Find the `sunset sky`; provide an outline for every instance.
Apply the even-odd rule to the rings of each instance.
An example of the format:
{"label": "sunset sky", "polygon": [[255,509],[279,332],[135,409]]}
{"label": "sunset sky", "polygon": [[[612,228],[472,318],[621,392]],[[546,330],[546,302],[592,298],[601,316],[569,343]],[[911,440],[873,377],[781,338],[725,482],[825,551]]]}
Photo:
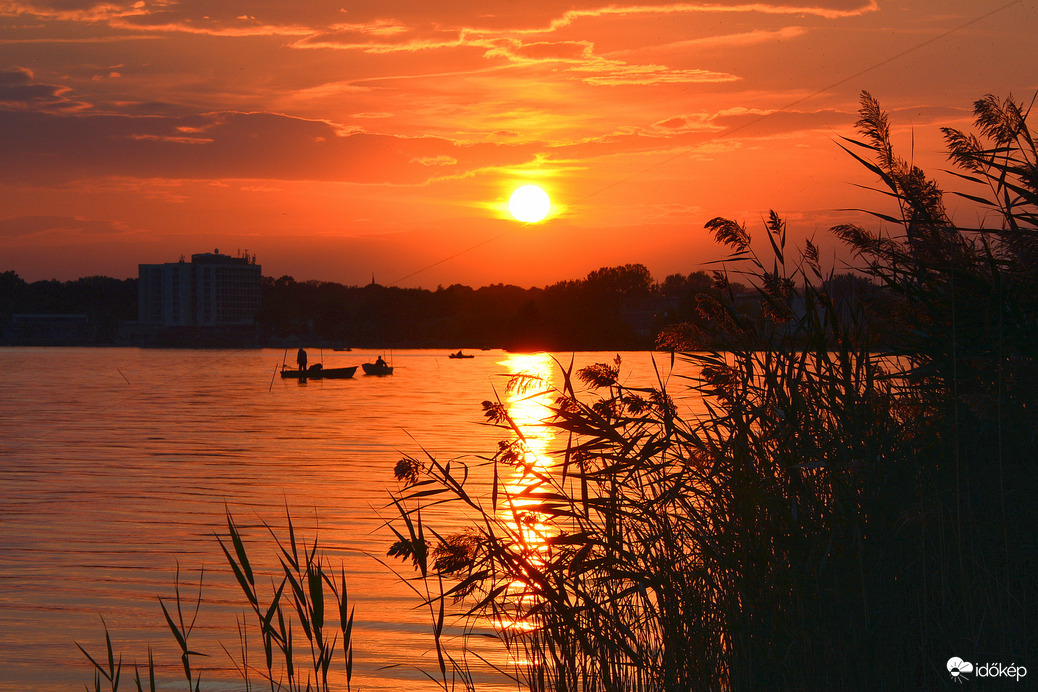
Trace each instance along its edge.
{"label": "sunset sky", "polygon": [[[1032,0],[720,0],[671,2],[368,0],[256,0],[0,0],[0,271],[13,270],[28,281],[100,275],[135,278],[138,263],[161,263],[207,251],[255,253],[265,275],[361,284],[371,281],[404,286],[505,283],[538,287],[616,264],[643,262],[660,281],[669,273],[694,271],[721,255],[701,227],[712,216],[736,217],[758,231],[762,214],[773,208],[788,219],[794,237],[814,236],[831,258],[839,252],[825,231],[843,219],[874,223],[849,208],[885,209],[881,196],[861,190],[876,181],[835,144],[840,136],[854,136],[859,93],[869,90],[891,114],[902,154],[926,167],[948,190],[962,187],[940,171],[947,166],[939,126],[969,127],[973,101],[989,93],[1029,103],[1038,89],[1038,4]],[[522,225],[506,213],[509,192],[528,182],[542,186],[553,198],[553,214],[540,224]],[[977,213],[963,206],[953,212],[972,221]]]}

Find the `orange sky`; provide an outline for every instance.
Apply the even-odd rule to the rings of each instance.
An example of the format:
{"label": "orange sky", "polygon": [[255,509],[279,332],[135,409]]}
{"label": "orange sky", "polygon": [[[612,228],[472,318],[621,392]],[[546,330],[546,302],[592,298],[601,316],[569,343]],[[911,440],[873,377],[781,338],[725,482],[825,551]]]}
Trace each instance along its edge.
{"label": "orange sky", "polygon": [[[1034,36],[1038,34],[1038,3],[977,0],[719,0],[676,2],[392,0],[369,1],[195,0],[0,0],[0,271],[13,270],[28,281],[96,275],[136,277],[138,263],[161,263],[206,250],[255,253],[265,275],[363,284],[371,280],[408,287],[506,282],[532,287],[583,276],[597,267],[640,261],[661,281],[669,273],[694,271],[721,255],[701,227],[719,214],[747,221],[754,231],[770,207],[787,217],[795,237],[814,236],[832,256],[838,248],[825,237],[830,225],[848,218],[873,223],[844,209],[884,209],[884,200],[855,186],[875,183],[834,141],[853,135],[859,92],[869,90],[891,114],[903,156],[914,158],[951,190],[938,126],[968,127],[972,101],[988,93],[1029,102],[1038,89]],[[529,181],[542,185],[557,205],[549,221],[526,227],[506,217],[510,190]]]}

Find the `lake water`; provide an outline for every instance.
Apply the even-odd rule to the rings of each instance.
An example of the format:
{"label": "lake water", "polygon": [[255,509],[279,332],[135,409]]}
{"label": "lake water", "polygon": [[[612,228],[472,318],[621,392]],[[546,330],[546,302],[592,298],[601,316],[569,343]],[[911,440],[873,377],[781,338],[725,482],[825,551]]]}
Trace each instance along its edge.
{"label": "lake water", "polygon": [[[156,596],[171,597],[178,564],[183,594],[192,601],[204,569],[202,599],[191,647],[209,655],[194,662],[203,672],[203,690],[236,690],[244,687],[221,643],[234,653],[240,648],[235,618],[247,608],[213,534],[223,530],[228,508],[242,528],[252,559],[276,577],[276,547],[263,524],[283,529],[287,504],[299,535],[310,542],[316,532],[330,562],[345,565],[351,600],[355,603],[354,690],[437,689],[424,675],[437,672],[428,614],[400,575],[411,574],[402,563],[381,564],[394,537],[381,523],[395,513],[386,507],[390,491],[399,488],[392,471],[400,456],[428,453],[445,460],[492,454],[502,433],[483,424],[480,402],[504,391],[507,374],[529,370],[558,373],[550,356],[475,351],[472,359],[450,360],[443,351],[405,351],[388,354],[396,368],[393,376],[300,382],[275,376],[286,354],[271,350],[228,351],[0,348],[4,384],[0,401],[0,689],[27,692],[81,688],[92,681],[92,667],[75,646],[76,641],[97,657],[105,655],[102,615],[125,662],[146,663],[149,643],[168,688],[183,689],[178,650],[165,625]],[[649,353],[624,353],[624,370],[633,382],[650,384],[657,379]],[[374,360],[376,352],[309,352],[310,361],[337,368]],[[577,367],[612,360],[613,353],[579,353],[574,356]],[[480,689],[514,689],[514,685],[488,677]],[[483,653],[507,664],[488,639]],[[669,373],[669,358],[657,355],[659,369]],[[132,672],[124,672],[123,686],[132,687]]]}

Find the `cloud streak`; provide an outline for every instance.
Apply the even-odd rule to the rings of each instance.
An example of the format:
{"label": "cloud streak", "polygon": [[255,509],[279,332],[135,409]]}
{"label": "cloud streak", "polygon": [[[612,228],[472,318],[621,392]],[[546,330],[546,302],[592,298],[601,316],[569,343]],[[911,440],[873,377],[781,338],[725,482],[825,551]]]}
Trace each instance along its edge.
{"label": "cloud streak", "polygon": [[28,181],[38,185],[67,184],[77,180],[102,176],[187,179],[258,179],[335,181],[372,184],[419,185],[444,174],[459,175],[488,166],[520,165],[531,161],[535,154],[530,145],[473,144],[463,145],[438,137],[411,138],[365,133],[342,134],[330,123],[267,113],[224,112],[177,118],[112,115],[75,116],[21,111],[0,111],[0,144],[10,164],[0,169],[0,176],[10,184]]}
{"label": "cloud streak", "polygon": [[22,241],[49,235],[67,237],[71,235],[86,237],[104,237],[123,234],[129,230],[121,224],[105,221],[59,216],[26,216],[0,219],[0,238],[17,239]]}
{"label": "cloud streak", "polygon": [[64,86],[42,84],[35,81],[33,73],[25,68],[16,68],[8,71],[0,71],[0,108],[23,111],[71,112],[89,109],[89,103],[68,98],[67,94],[72,90]]}

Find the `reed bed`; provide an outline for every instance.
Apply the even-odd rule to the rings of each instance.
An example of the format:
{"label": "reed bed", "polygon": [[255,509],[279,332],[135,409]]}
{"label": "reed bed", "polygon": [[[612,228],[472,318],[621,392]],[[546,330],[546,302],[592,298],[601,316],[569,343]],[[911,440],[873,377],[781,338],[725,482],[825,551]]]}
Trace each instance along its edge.
{"label": "reed bed", "polygon": [[[986,208],[993,225],[968,229],[950,221],[938,185],[894,153],[887,116],[869,94],[862,94],[860,138],[841,145],[873,174],[894,211],[874,213],[891,230],[881,235],[849,224],[831,230],[855,252],[865,295],[847,297],[820,265],[818,247],[786,248],[786,224],[774,211],[763,221],[763,241],[755,243],[744,224],[717,217],[705,226],[731,253],[714,274],[718,296],[703,295],[696,324],[674,325],[660,336],[660,346],[692,365],[696,375],[682,384],[703,394],[707,416],[680,416],[664,379],[639,388],[625,385],[620,360],[578,369],[560,364],[560,386],[532,376],[513,378],[511,394],[550,399],[543,425],[565,436],[549,462],[532,458],[527,433],[502,400],[483,402],[487,421],[506,434],[498,452],[471,465],[408,458],[398,468],[398,542],[390,553],[410,560],[420,575],[441,588],[429,602],[495,623],[513,659],[515,681],[530,690],[929,689],[951,681],[945,664],[952,655],[1010,663],[1033,655],[1038,618],[1036,423],[1038,372],[1038,157],[1022,106],[988,96],[974,104],[979,135],[944,130],[959,179],[984,191],[959,194]],[[455,503],[478,516],[467,531],[442,536],[420,519],[428,504]],[[489,497],[468,491],[475,465],[496,479]],[[731,288],[735,277],[756,287],[751,305]]]}

